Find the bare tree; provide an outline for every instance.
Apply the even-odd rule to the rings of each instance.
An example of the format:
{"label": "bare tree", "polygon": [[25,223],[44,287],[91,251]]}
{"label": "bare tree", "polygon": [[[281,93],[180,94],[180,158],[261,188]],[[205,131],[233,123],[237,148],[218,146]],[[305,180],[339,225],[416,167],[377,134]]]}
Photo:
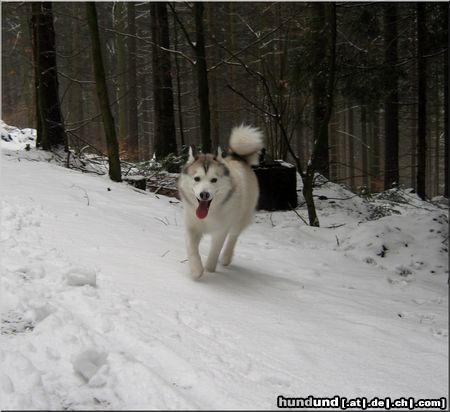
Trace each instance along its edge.
{"label": "bare tree", "polygon": [[445,123],[444,130],[444,164],[444,194],[448,199],[449,195],[449,107],[449,94],[448,87],[449,89],[448,73],[449,69],[448,58],[448,49],[445,55],[445,62],[444,67],[445,75],[444,108]]}
{"label": "bare tree", "polygon": [[175,132],[175,121],[173,95],[170,54],[161,48],[170,49],[169,29],[166,2],[152,2],[151,9],[152,41],[153,41],[152,52],[153,82],[154,106],[155,156],[160,159],[172,153],[177,153],[176,137]]}
{"label": "bare tree", "polygon": [[[329,178],[329,159],[328,136],[328,123],[331,113],[329,106],[327,91],[328,76],[335,70],[329,70],[328,65],[330,62],[327,58],[330,48],[322,49],[324,38],[329,40],[329,36],[323,36],[323,31],[325,27],[330,25],[330,17],[327,18],[326,11],[330,12],[330,5],[320,2],[316,2],[311,4],[312,10],[312,23],[313,39],[312,52],[313,64],[316,68],[316,72],[313,78],[312,86],[313,96],[313,135],[316,142],[314,153],[315,169],[327,178]],[[335,33],[335,20],[333,29]]]}
{"label": "bare tree", "polygon": [[336,48],[336,7],[335,3],[323,3],[324,8],[323,13],[325,17],[324,36],[322,37],[320,32],[317,32],[318,38],[325,38],[325,57],[320,48],[314,49],[315,53],[321,54],[323,60],[320,66],[325,73],[316,81],[324,84],[320,86],[316,85],[317,89],[313,93],[317,94],[315,101],[315,105],[320,105],[314,109],[314,144],[311,158],[307,165],[305,174],[303,178],[303,193],[308,209],[309,222],[311,226],[319,226],[319,220],[317,216],[313,198],[313,192],[314,178],[316,171],[320,171],[329,175],[328,146],[328,126],[332,113],[335,82]]}
{"label": "bare tree", "polygon": [[[320,164],[323,166],[321,154],[324,147],[328,147],[328,132],[324,133],[322,129],[327,129],[332,113],[335,84],[336,40],[336,7],[334,3],[325,3],[324,18],[325,24],[322,32],[317,30],[316,34],[322,41],[322,48],[313,50],[321,55],[321,66],[326,73],[321,78],[325,85],[319,89],[323,94],[317,96],[316,104],[320,99],[321,111],[315,111],[314,116],[317,124],[315,129],[316,133],[311,156],[304,169],[299,155],[295,152],[291,143],[291,134],[282,117],[283,107],[279,106],[280,101],[276,97],[265,76],[257,70],[253,69],[240,58],[237,53],[230,52],[227,48],[223,47],[241,67],[261,84],[268,103],[268,108],[250,99],[243,93],[228,85],[230,89],[266,116],[275,122],[288,152],[295,162],[303,183],[303,194],[308,211],[309,225],[314,226],[320,226],[316,211],[313,194],[314,180]],[[319,124],[318,120],[319,114],[323,124]]]}
{"label": "bare tree", "polygon": [[211,134],[209,92],[208,71],[206,58],[204,26],[203,16],[204,12],[204,4],[201,2],[194,2],[193,8],[195,23],[195,30],[196,38],[195,42],[192,41],[187,29],[179,17],[173,5],[169,4],[178,24],[182,30],[188,43],[195,54],[195,63],[197,78],[197,95],[199,104],[200,124],[200,128],[202,149],[205,153],[211,151]]}
{"label": "bare tree", "polygon": [[[127,89],[126,91],[127,79],[126,48],[124,35],[115,33],[115,39],[117,72],[117,89],[118,111],[118,133],[119,141],[124,142],[126,141],[127,133],[127,118],[128,114],[127,107]],[[126,21],[126,4],[123,2],[116,2],[113,7],[114,17],[114,28],[120,33],[125,32],[126,28],[125,19]]]}
{"label": "bare tree", "polygon": [[206,153],[211,151],[211,135],[210,114],[209,91],[208,75],[205,48],[204,23],[203,24],[204,4],[201,2],[195,2],[194,7],[196,34],[196,42],[195,46],[197,74],[198,90],[198,96],[200,107],[200,124],[201,134],[202,150]]}
{"label": "bare tree", "polygon": [[53,23],[52,2],[36,2],[32,4],[32,20],[34,40],[33,40],[35,64],[36,107],[38,122],[38,132],[37,143],[45,150],[50,150],[55,147],[60,146],[65,146],[67,150],[67,141],[60,104],[58,76],[56,58],[55,33]]}
{"label": "bare tree", "polygon": [[418,47],[417,51],[418,55],[417,73],[418,85],[418,114],[417,165],[417,193],[422,199],[426,199],[426,171],[427,149],[426,136],[427,138],[427,110],[426,112],[427,100],[426,57],[425,58],[426,36],[426,3],[416,2],[417,18],[417,41]]}
{"label": "bare tree", "polygon": [[385,53],[386,75],[385,79],[387,90],[387,94],[384,101],[385,135],[385,180],[384,178],[385,189],[390,188],[394,185],[399,183],[399,136],[398,113],[398,75],[395,65],[398,59],[398,53],[397,48],[398,40],[397,17],[397,4],[393,2],[384,4],[384,43]]}
{"label": "bare tree", "polygon": [[87,18],[90,31],[92,51],[94,75],[96,84],[97,95],[101,111],[107,146],[109,167],[109,175],[112,181],[121,182],[121,169],[114,120],[111,111],[109,101],[101,48],[96,8],[95,2],[87,2],[86,5]]}
{"label": "bare tree", "polygon": [[130,35],[128,37],[128,62],[127,66],[128,80],[128,148],[128,156],[133,160],[139,160],[139,144],[138,111],[137,73],[136,60],[137,60],[136,17],[135,2],[127,2],[128,22],[128,30]]}

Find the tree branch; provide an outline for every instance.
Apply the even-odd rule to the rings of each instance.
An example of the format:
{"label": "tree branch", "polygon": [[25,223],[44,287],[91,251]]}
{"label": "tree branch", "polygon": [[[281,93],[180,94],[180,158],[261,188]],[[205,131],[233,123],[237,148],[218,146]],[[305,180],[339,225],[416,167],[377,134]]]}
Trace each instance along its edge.
{"label": "tree branch", "polygon": [[166,4],[168,4],[177,22],[184,34],[188,43],[194,51],[195,49],[196,51],[196,45],[191,39],[184,25],[180,19],[176,10],[175,11],[175,7],[169,2]]}

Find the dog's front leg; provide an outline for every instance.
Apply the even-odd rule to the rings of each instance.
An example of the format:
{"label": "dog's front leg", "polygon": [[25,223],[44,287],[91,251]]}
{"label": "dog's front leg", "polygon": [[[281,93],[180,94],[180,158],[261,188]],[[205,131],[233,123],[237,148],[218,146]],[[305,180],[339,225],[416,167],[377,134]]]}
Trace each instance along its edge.
{"label": "dog's front leg", "polygon": [[221,258],[221,262],[224,266],[228,266],[231,263],[235,247],[239,234],[230,234],[228,240]]}
{"label": "dog's front leg", "polygon": [[227,232],[221,232],[217,233],[213,233],[212,235],[211,248],[208,256],[207,261],[205,268],[207,272],[215,272],[219,255],[225,240]]}
{"label": "dog's front leg", "polygon": [[202,235],[203,234],[191,229],[187,229],[187,250],[189,263],[190,267],[191,275],[194,280],[198,280],[202,276],[203,272],[203,267],[200,256],[199,251],[199,245]]}

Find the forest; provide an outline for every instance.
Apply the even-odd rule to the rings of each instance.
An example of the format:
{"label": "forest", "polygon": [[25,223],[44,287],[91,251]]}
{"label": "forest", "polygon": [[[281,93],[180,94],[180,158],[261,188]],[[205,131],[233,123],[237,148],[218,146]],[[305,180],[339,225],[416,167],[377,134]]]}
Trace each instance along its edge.
{"label": "forest", "polygon": [[196,145],[206,152],[226,145],[231,128],[242,123],[254,124],[265,133],[267,158],[286,160],[295,165],[305,187],[312,191],[316,172],[361,194],[376,193],[394,187],[413,188],[423,200],[448,193],[448,2],[329,2],[53,2],[2,2],[2,119],[10,125],[38,128],[38,145],[47,151],[60,144],[77,155],[82,149],[109,156],[111,178],[121,180],[120,161],[147,162],[153,158],[169,164],[185,153],[188,145]]}
{"label": "forest", "polygon": [[2,73],[0,258],[0,410],[271,410],[287,406],[393,409],[407,399],[409,410],[448,410],[448,247],[448,38],[449,2],[49,2],[2,2]]}

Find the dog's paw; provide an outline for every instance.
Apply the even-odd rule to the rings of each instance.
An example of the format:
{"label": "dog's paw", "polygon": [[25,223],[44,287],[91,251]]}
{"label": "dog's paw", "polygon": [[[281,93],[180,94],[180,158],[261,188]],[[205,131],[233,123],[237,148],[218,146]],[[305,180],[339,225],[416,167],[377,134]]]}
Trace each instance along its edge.
{"label": "dog's paw", "polygon": [[191,276],[193,280],[199,280],[203,274],[204,272],[203,266],[202,268],[201,266],[194,269],[191,269]]}
{"label": "dog's paw", "polygon": [[220,261],[223,266],[227,266],[231,264],[232,259],[232,255],[223,255],[220,260]]}
{"label": "dog's paw", "polygon": [[212,273],[216,271],[216,266],[218,265],[214,264],[211,264],[207,263],[205,267],[205,271]]}

